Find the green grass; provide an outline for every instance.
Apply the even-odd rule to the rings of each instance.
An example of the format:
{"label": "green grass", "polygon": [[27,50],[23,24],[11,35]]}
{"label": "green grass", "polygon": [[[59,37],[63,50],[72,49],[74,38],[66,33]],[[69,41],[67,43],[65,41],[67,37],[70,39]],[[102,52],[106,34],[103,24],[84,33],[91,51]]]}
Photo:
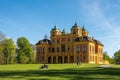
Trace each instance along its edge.
{"label": "green grass", "polygon": [[79,66],[78,66],[75,64],[49,64],[49,68],[48,69],[44,69],[40,70],[39,67],[40,66],[42,65],[40,64],[14,64],[12,65],[0,65],[0,80],[90,80],[88,79],[95,80],[120,80],[120,65],[113,65],[113,67],[111,68],[99,68],[98,65],[94,64],[83,64]]}

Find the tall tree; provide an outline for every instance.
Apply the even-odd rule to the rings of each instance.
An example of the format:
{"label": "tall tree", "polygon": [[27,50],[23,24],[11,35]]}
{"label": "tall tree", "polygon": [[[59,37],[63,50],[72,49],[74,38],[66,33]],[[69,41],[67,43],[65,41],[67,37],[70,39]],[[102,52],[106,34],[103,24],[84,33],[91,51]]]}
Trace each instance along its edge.
{"label": "tall tree", "polygon": [[32,53],[34,53],[32,48],[28,40],[24,37],[21,37],[17,39],[17,59],[18,63],[29,63],[33,62],[34,54]]}
{"label": "tall tree", "polygon": [[5,64],[14,63],[15,49],[14,41],[11,39],[5,39],[1,42],[3,49],[2,50],[5,62]]}
{"label": "tall tree", "polygon": [[103,55],[103,60],[109,60],[110,58],[107,52],[104,52]]}
{"label": "tall tree", "polygon": [[1,42],[0,45],[0,64],[3,64],[4,62],[3,50],[3,47]]}
{"label": "tall tree", "polygon": [[112,58],[107,54],[109,53],[105,52],[103,54],[103,60],[106,60],[110,62],[108,63],[112,63]]}
{"label": "tall tree", "polygon": [[3,50],[2,40],[4,40],[6,38],[4,32],[3,34],[0,30],[0,63],[1,65],[4,61]]}
{"label": "tall tree", "polygon": [[114,53],[114,58],[113,56],[115,63],[120,64],[120,50],[118,50],[118,51]]}

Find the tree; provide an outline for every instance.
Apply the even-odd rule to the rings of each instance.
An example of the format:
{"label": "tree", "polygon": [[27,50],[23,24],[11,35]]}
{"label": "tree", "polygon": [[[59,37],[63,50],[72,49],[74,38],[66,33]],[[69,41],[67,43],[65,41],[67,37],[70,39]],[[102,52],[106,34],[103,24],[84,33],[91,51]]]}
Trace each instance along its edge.
{"label": "tree", "polygon": [[4,60],[3,56],[4,58],[3,53],[3,46],[1,42],[3,40],[6,38],[4,32],[3,34],[0,30],[0,64],[3,64]]}
{"label": "tree", "polygon": [[110,64],[112,61],[112,57],[111,59],[107,52],[104,52],[103,55],[103,60],[105,60],[109,61]]}
{"label": "tree", "polygon": [[3,47],[1,43],[0,44],[0,64],[3,64],[4,62],[3,50]]}
{"label": "tree", "polygon": [[107,52],[104,52],[103,55],[103,60],[109,60],[110,58]]}
{"label": "tree", "polygon": [[114,53],[114,57],[113,58],[115,62],[115,63],[120,64],[120,50],[118,50],[118,51]]}
{"label": "tree", "polygon": [[5,64],[14,63],[15,49],[14,41],[11,39],[5,39],[1,42],[2,46],[2,53],[4,60],[4,62]]}
{"label": "tree", "polygon": [[34,53],[32,48],[31,47],[31,46],[28,40],[24,37],[21,37],[17,39],[17,59],[18,63],[29,63],[33,62],[34,54],[32,53]]}

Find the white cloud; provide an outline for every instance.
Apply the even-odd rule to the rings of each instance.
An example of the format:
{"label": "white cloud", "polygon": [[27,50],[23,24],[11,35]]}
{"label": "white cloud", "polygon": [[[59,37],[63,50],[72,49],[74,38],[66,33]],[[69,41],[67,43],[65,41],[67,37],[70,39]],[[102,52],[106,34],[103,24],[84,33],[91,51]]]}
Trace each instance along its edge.
{"label": "white cloud", "polygon": [[[114,52],[118,50],[119,48],[120,50],[120,44],[119,46],[120,42],[120,28],[118,24],[120,23],[116,22],[113,22],[117,20],[111,21],[110,19],[114,18],[115,19],[114,15],[113,17],[114,14],[113,14],[109,16],[105,15],[105,13],[102,9],[102,6],[104,5],[100,4],[101,3],[97,1],[89,2],[82,1],[81,3],[80,1],[80,6],[82,9],[84,16],[87,18],[86,21],[89,25],[90,24],[94,25],[93,29],[96,30],[94,29],[98,29],[102,32],[100,33],[96,33],[98,34],[100,34],[96,37],[100,39],[97,40],[101,40],[99,41],[103,42],[104,46],[104,50],[108,52],[110,55],[111,57],[114,53]],[[111,4],[109,4],[109,7],[113,5]],[[106,7],[108,8],[108,4],[107,6],[103,6]]]}

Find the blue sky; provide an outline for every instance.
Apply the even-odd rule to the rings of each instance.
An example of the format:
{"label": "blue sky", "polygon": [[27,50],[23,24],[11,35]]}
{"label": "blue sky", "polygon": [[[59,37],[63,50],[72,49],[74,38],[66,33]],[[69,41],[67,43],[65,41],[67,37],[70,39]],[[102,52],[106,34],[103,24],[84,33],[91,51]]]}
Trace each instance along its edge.
{"label": "blue sky", "polygon": [[70,33],[70,29],[74,24],[76,20],[78,24],[78,25],[82,27],[84,24],[85,28],[89,31],[89,36],[95,36],[93,37],[101,41],[104,45],[104,51],[107,51],[111,57],[114,53],[114,52],[120,49],[120,0],[0,0],[0,31],[2,31],[8,38],[12,38],[16,43],[17,38],[24,36],[25,37],[33,44],[37,43],[39,40],[43,39],[45,34],[49,35],[50,30],[56,25],[62,30],[64,27],[68,33],[69,31]]}

